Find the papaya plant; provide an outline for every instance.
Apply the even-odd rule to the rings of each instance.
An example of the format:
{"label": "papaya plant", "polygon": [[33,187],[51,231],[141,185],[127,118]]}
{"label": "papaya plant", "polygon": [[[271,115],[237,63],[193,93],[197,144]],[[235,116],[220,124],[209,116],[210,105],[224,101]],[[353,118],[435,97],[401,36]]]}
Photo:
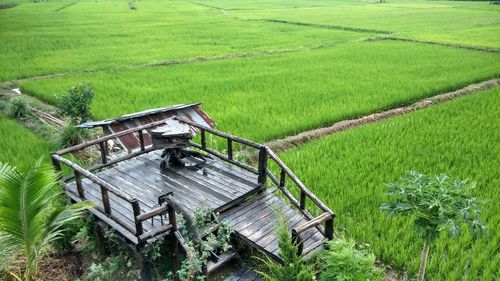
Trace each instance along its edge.
{"label": "papaya plant", "polygon": [[380,206],[380,210],[387,212],[390,216],[407,216],[412,217],[415,230],[417,234],[424,242],[422,250],[418,279],[420,281],[424,280],[425,270],[429,251],[429,247],[439,236],[440,232],[447,231],[450,237],[454,238],[460,235],[461,225],[466,223],[469,227],[470,233],[474,236],[479,236],[486,232],[487,228],[483,224],[480,219],[480,208],[475,197],[471,196],[470,192],[475,187],[475,183],[464,180],[454,180],[445,175],[435,176],[430,176],[419,173],[415,171],[409,171],[406,176],[402,177],[400,182],[386,184],[389,188],[387,193],[392,199],[390,202],[384,203]]}

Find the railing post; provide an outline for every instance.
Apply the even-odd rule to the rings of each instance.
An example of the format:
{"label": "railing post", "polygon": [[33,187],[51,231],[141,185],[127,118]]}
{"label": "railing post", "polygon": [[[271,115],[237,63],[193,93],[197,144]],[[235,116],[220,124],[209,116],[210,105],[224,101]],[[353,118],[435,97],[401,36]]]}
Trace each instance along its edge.
{"label": "railing post", "polygon": [[107,162],[107,152],[106,141],[104,141],[99,143],[101,155],[102,164],[106,164]]}
{"label": "railing post", "polygon": [[168,203],[167,208],[169,218],[169,222],[172,226],[172,232],[176,231],[177,230],[176,215],[174,208],[169,204]]}
{"label": "railing post", "polygon": [[303,242],[301,236],[300,238],[300,234],[297,233],[295,229],[293,229],[292,232],[292,243],[295,245],[297,245],[297,255],[300,256],[302,255],[303,249]]}
{"label": "railing post", "polygon": [[105,213],[109,215],[111,214],[111,210],[109,197],[108,190],[104,187],[102,185],[98,185],[100,186],[102,199],[104,209]]}
{"label": "railing post", "polygon": [[201,144],[203,148],[206,148],[206,133],[204,129],[201,129]]}
{"label": "railing post", "polygon": [[61,165],[59,161],[51,157],[52,164],[56,172],[59,173],[62,171]]}
{"label": "railing post", "polygon": [[261,146],[260,149],[259,153],[258,170],[258,183],[264,186],[265,187],[267,176],[266,172],[267,168],[268,156],[266,146]]}
{"label": "railing post", "polygon": [[305,191],[303,190],[301,190],[300,197],[299,208],[302,210],[306,209],[305,208],[306,199],[307,195]]}
{"label": "railing post", "polygon": [[143,132],[144,131],[140,130],[138,132],[140,144],[141,151],[144,151],[145,149],[144,137]]}
{"label": "railing post", "polygon": [[328,240],[332,240],[333,239],[334,227],[334,223],[333,225],[335,214],[332,214],[331,218],[326,221],[325,222],[325,235]]}
{"label": "railing post", "polygon": [[133,199],[133,200],[131,203],[133,211],[134,219],[136,230],[136,236],[139,236],[143,234],[143,228],[142,221],[138,220],[137,217],[138,216],[141,214],[139,202],[137,199]]}
{"label": "railing post", "polygon": [[77,189],[78,195],[81,197],[79,198],[85,199],[85,195],[82,183],[81,174],[76,170],[74,170],[74,176]]}
{"label": "railing post", "polygon": [[281,169],[280,176],[280,187],[285,187],[286,183],[286,171],[283,169]]}
{"label": "railing post", "polygon": [[228,138],[227,141],[227,151],[228,157],[231,161],[233,158],[233,152],[232,139]]}

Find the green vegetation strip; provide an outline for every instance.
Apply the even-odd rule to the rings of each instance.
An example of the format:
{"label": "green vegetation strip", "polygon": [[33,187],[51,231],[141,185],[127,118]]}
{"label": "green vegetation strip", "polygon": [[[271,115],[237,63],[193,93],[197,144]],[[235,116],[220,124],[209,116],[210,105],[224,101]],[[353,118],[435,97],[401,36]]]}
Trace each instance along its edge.
{"label": "green vegetation strip", "polygon": [[79,1],[77,5],[67,6],[69,2],[50,1],[42,3],[24,2],[13,9],[1,10],[0,15],[2,26],[0,50],[0,81],[6,81],[29,77],[71,72],[79,72],[155,63],[171,60],[219,56],[227,54],[283,50],[322,45],[332,45],[355,41],[373,36],[373,34],[321,29],[311,30],[296,26],[284,24],[272,24],[256,21],[239,21],[207,8],[177,1],[145,1],[135,2],[136,10],[129,9],[127,1]]}
{"label": "green vegetation strip", "polygon": [[334,48],[272,56],[272,61],[265,57],[249,58],[173,66],[91,74],[26,82],[21,84],[22,91],[54,103],[56,94],[65,92],[82,81],[86,81],[94,85],[95,99],[91,109],[96,120],[166,105],[204,101],[204,109],[220,124],[219,129],[257,141],[265,141],[332,124],[336,122],[407,104],[435,94],[457,89],[475,82],[486,80],[499,75],[500,63],[498,54],[476,52],[467,50],[404,42],[384,41],[345,45]]}
{"label": "green vegetation strip", "polygon": [[497,189],[500,184],[500,153],[498,143],[500,136],[500,123],[497,115],[500,110],[500,89],[496,88],[480,94],[461,98],[414,113],[343,132],[287,151],[280,156],[316,195],[329,205],[337,214],[336,223],[338,231],[343,231],[358,242],[370,244],[383,262],[407,270],[412,276],[418,270],[421,241],[416,238],[411,222],[389,217],[377,209],[386,200],[384,183],[395,182],[408,170],[415,170],[428,174],[444,173],[453,178],[469,178],[477,183],[475,194],[482,202],[482,216],[490,230],[490,235],[473,242],[468,233],[452,241],[441,237],[431,252],[426,277],[430,280],[495,280],[499,275],[500,257],[498,253],[500,234],[496,228],[500,223],[499,207],[500,195]]}
{"label": "green vegetation strip", "polygon": [[23,127],[23,126],[15,121],[1,115],[0,116],[0,133],[1,137],[0,146],[0,162],[7,163],[18,167],[19,168],[26,168],[31,166],[42,156],[48,163],[50,152],[55,149],[48,143],[42,140]]}

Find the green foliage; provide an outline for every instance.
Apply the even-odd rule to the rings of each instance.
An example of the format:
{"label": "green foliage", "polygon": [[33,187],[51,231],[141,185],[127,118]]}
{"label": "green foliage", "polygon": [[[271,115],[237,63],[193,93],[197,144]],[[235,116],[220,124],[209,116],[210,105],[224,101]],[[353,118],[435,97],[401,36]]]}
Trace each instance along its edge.
{"label": "green foliage", "polygon": [[414,169],[426,174],[431,174],[440,171],[456,178],[469,178],[477,182],[476,188],[471,191],[473,196],[486,203],[482,206],[481,215],[490,231],[488,238],[472,240],[464,227],[464,233],[455,239],[448,239],[446,232],[434,243],[427,267],[427,280],[494,280],[498,274],[500,258],[497,254],[500,231],[492,231],[500,222],[499,206],[494,202],[500,202],[500,194],[497,188],[500,184],[500,148],[497,143],[500,138],[500,123],[496,122],[500,108],[500,87],[434,106],[420,111],[336,134],[281,153],[280,157],[314,193],[337,213],[336,222],[336,231],[343,230],[358,243],[369,243],[381,262],[406,271],[410,278],[418,271],[420,260],[421,244],[414,230],[413,221],[404,216],[391,218],[376,209],[387,199],[384,183],[397,181],[407,170]]}
{"label": "green foliage", "polygon": [[88,201],[68,206],[58,206],[53,203],[61,193],[56,174],[50,166],[43,166],[39,160],[30,170],[20,171],[6,164],[0,164],[0,247],[7,249],[21,249],[26,259],[26,266],[23,279],[27,281],[36,280],[38,269],[38,261],[41,254],[46,250],[47,246],[62,237],[68,223],[79,218],[84,210],[92,206]]}
{"label": "green foliage", "polygon": [[8,109],[8,113],[9,117],[17,119],[27,118],[30,114],[27,104],[22,100],[18,98],[14,98],[9,105]]}
{"label": "green foliage", "polygon": [[213,253],[220,251],[225,252],[231,249],[230,238],[233,232],[227,221],[223,221],[219,222],[219,227],[215,234],[211,232],[201,240],[196,233],[203,232],[212,224],[212,210],[208,208],[197,207],[193,219],[192,225],[181,215],[178,216],[178,226],[181,233],[184,237],[186,241],[184,246],[186,250],[186,258],[182,261],[181,266],[177,273],[181,280],[193,280],[193,278],[204,281],[205,277],[202,273],[204,267]]}
{"label": "green foliage", "polygon": [[93,90],[92,86],[82,81],[78,86],[73,87],[69,90],[68,94],[64,95],[58,97],[58,104],[60,111],[61,115],[69,117],[71,121],[71,123],[76,124],[87,121],[91,117],[90,108],[91,104],[93,100]]}
{"label": "green foliage", "polygon": [[266,272],[257,272],[267,281],[309,281],[314,280],[315,272],[314,267],[305,263],[301,256],[297,255],[298,250],[298,246],[292,242],[292,238],[287,227],[285,218],[281,215],[280,220],[280,224],[278,230],[278,234],[279,256],[282,261],[282,264],[276,262],[270,258],[262,259],[261,260],[266,266]]}
{"label": "green foliage", "polygon": [[483,234],[487,229],[480,220],[480,209],[477,203],[477,198],[470,196],[471,190],[475,187],[475,183],[471,183],[463,180],[452,180],[447,175],[433,176],[429,176],[417,173],[416,171],[409,171],[406,176],[401,178],[401,182],[392,183],[387,185],[391,188],[387,193],[391,197],[392,201],[382,204],[380,210],[387,212],[390,216],[395,216],[399,215],[412,217],[417,234],[429,244],[435,241],[439,236],[440,231],[446,230],[452,238],[456,238],[460,233],[460,223],[468,224],[470,231],[474,236]]}
{"label": "green foliage", "polygon": [[90,137],[90,134],[88,130],[89,129],[79,128],[71,124],[69,124],[62,128],[62,129],[59,133],[58,142],[58,146],[63,148],[66,147],[70,147],[78,144],[83,142],[86,139]]}
{"label": "green foliage", "polygon": [[122,253],[118,253],[118,254],[109,258],[103,263],[98,264],[92,263],[88,271],[82,279],[82,281],[114,281],[119,280],[127,281],[139,280],[138,272],[132,270],[133,268],[133,261],[129,255]]}
{"label": "green foliage", "polygon": [[328,242],[328,248],[330,249],[321,256],[321,272],[319,278],[320,281],[363,281],[367,280],[376,281],[380,281],[384,280],[383,269],[376,268],[374,267],[375,259],[375,255],[368,252],[365,248],[356,249],[354,241],[341,239],[338,239]]}

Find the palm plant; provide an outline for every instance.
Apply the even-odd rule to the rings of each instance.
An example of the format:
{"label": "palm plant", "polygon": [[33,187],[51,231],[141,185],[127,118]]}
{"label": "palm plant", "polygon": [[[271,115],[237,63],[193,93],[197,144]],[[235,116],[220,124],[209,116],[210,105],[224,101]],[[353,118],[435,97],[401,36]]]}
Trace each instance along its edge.
{"label": "palm plant", "polygon": [[21,171],[7,164],[0,163],[0,247],[11,250],[20,249],[26,258],[26,266],[23,277],[11,273],[16,279],[30,281],[35,280],[38,272],[38,263],[40,255],[46,250],[48,245],[61,237],[66,223],[80,217],[84,210],[92,206],[90,202],[83,202],[69,206],[59,206],[55,201],[61,192],[58,182],[58,176],[50,167],[43,165],[40,159],[30,170]]}

